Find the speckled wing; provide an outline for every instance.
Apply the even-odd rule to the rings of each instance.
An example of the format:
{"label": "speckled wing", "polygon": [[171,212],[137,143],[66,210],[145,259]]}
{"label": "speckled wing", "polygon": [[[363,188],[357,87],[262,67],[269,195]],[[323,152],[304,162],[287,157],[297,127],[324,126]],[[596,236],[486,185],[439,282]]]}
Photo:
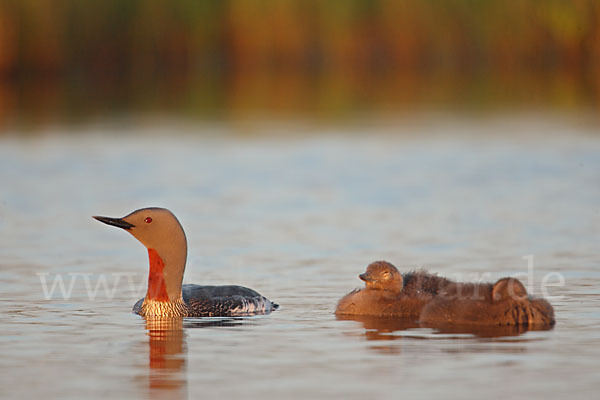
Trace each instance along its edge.
{"label": "speckled wing", "polygon": [[273,303],[269,300],[253,290],[245,287],[231,285],[223,286],[204,286],[187,284],[182,287],[183,299],[188,308],[189,316],[203,317],[204,316],[238,316],[262,314],[268,314],[278,308],[278,305]]}

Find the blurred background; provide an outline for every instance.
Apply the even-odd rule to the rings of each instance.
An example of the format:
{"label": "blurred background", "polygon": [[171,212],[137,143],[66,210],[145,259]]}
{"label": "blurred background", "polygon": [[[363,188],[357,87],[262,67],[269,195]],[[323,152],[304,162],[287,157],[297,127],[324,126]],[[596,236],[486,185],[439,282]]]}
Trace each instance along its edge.
{"label": "blurred background", "polygon": [[595,0],[491,0],[487,1],[455,0],[428,2],[413,0],[254,1],[116,0],[91,1],[63,0],[1,0],[0,5],[0,128],[20,126],[32,128],[59,123],[78,123],[101,118],[120,118],[165,115],[194,120],[276,119],[343,120],[350,118],[379,118],[424,111],[464,112],[532,110],[549,112],[598,111],[600,104],[600,4]]}

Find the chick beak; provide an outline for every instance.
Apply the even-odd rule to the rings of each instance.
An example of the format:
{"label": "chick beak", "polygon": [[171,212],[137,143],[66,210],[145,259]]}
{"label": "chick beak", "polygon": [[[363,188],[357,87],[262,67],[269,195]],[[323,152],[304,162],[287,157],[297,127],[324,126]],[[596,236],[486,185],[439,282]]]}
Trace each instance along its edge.
{"label": "chick beak", "polygon": [[372,282],[376,279],[374,279],[367,273],[362,273],[364,274],[360,274],[359,277],[360,279],[366,282]]}
{"label": "chick beak", "polygon": [[93,218],[108,225],[109,225],[121,228],[127,230],[129,230],[135,226],[126,221],[121,218],[115,218],[99,216],[93,216]]}

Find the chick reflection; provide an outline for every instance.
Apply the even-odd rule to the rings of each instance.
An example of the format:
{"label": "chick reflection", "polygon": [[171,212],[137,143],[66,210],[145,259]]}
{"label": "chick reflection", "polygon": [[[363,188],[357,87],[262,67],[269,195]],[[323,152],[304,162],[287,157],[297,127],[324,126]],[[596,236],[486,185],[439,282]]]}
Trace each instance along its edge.
{"label": "chick reflection", "polygon": [[435,334],[466,334],[481,338],[495,338],[516,336],[520,336],[530,330],[547,330],[545,329],[538,329],[524,325],[491,326],[467,324],[458,325],[454,324],[434,323],[422,323],[421,327],[433,329]]}
{"label": "chick reflection", "polygon": [[410,318],[384,317],[357,315],[337,315],[336,320],[351,320],[359,322],[362,324],[365,330],[365,336],[367,340],[389,340],[400,339],[402,336],[393,335],[393,332],[419,327],[419,324],[415,320]]}
{"label": "chick reflection", "polygon": [[[336,315],[336,320],[350,320],[360,322],[365,330],[364,336],[369,341],[391,341],[401,339],[402,336],[393,334],[394,332],[419,327],[418,323],[413,318],[384,317],[361,315]],[[393,343],[381,344],[369,347],[373,351],[384,354],[398,354],[402,351],[398,341]]]}

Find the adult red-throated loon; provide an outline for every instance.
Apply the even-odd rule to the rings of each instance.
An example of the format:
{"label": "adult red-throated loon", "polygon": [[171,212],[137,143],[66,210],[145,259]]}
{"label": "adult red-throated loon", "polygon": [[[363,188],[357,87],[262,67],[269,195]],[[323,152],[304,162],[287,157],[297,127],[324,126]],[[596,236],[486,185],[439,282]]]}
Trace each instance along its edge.
{"label": "adult red-throated loon", "polygon": [[114,218],[98,216],[92,217],[101,222],[124,229],[135,237],[148,249],[149,265],[148,289],[145,297],[134,305],[133,312],[143,316],[153,316],[174,317],[237,316],[267,314],[277,309],[277,305],[253,290],[245,287],[229,285],[225,286],[205,286],[189,284],[182,285],[187,255],[187,240],[183,229],[176,217],[169,210],[162,208],[144,208],[135,211],[122,218]]}

